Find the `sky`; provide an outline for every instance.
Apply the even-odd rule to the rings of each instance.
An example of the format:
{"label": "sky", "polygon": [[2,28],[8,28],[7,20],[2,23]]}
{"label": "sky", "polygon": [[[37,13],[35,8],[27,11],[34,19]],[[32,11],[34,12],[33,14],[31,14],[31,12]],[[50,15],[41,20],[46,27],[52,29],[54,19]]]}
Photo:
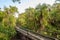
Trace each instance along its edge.
{"label": "sky", "polygon": [[20,12],[24,12],[26,8],[32,7],[35,8],[39,3],[43,4],[44,3],[52,5],[55,1],[56,0],[21,0],[21,4],[16,7],[18,7]]}
{"label": "sky", "polygon": [[52,5],[55,1],[56,0],[21,0],[21,3],[20,4],[16,3],[14,3],[10,0],[0,0],[0,8],[2,8],[3,10],[4,6],[9,7],[9,5],[14,6],[16,6],[18,9],[19,13],[20,13],[24,12],[26,8],[32,7],[35,8],[39,3],[42,4],[44,3]]}
{"label": "sky", "polygon": [[33,8],[37,6],[39,3],[43,4],[44,3],[53,5],[52,4],[56,1],[54,0],[21,0],[21,3],[20,4],[16,3],[14,3],[10,0],[0,0],[0,8],[2,8],[3,10],[4,6],[9,7],[9,5],[16,6],[18,9],[20,13],[24,12],[26,8],[33,7]]}

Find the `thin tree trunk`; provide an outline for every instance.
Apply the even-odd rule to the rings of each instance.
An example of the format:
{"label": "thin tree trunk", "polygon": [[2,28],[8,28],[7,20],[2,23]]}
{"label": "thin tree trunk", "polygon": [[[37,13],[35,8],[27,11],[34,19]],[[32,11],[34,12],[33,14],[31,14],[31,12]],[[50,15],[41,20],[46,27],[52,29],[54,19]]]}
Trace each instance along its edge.
{"label": "thin tree trunk", "polygon": [[43,31],[45,27],[44,28],[43,21],[43,15],[41,10],[41,15],[39,17],[39,22],[38,20],[39,28],[37,31],[38,32]]}

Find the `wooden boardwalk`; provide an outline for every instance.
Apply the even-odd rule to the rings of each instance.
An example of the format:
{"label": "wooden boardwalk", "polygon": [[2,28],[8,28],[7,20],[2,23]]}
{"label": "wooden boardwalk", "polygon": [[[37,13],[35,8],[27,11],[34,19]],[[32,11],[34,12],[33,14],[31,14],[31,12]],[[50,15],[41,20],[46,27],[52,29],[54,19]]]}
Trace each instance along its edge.
{"label": "wooden boardwalk", "polygon": [[38,35],[27,31],[28,30],[24,30],[18,27],[16,27],[16,30],[17,34],[15,35],[16,36],[11,39],[16,40],[59,40],[55,38],[47,37],[42,35]]}

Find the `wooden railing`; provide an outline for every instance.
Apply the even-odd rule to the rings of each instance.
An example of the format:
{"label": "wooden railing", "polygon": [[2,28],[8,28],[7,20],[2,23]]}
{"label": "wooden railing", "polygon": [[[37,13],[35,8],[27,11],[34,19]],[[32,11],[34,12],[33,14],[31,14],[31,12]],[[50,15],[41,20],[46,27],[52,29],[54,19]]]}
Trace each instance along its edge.
{"label": "wooden railing", "polygon": [[24,35],[24,36],[28,36],[27,37],[32,39],[33,40],[57,40],[59,39],[55,38],[45,36],[38,34],[31,32],[27,30],[21,29],[23,28],[16,27],[16,29],[15,27],[16,31]]}

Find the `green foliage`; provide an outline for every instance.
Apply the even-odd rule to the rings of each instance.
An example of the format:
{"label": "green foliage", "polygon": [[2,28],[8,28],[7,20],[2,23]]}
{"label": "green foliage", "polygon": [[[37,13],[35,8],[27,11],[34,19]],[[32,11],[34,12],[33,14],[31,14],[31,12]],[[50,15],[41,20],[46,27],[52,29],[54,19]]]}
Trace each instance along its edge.
{"label": "green foliage", "polygon": [[45,35],[58,38],[59,40],[60,36],[60,4],[58,3],[53,4],[52,6],[45,4],[40,5],[40,4],[36,6],[35,10],[34,8],[27,8],[25,12],[24,13],[19,15],[17,22],[18,24],[24,28],[26,27],[27,28],[31,30],[39,33]]}
{"label": "green foliage", "polygon": [[15,3],[16,2],[20,3],[20,0],[11,0]]}
{"label": "green foliage", "polygon": [[5,40],[10,40],[11,37],[15,35],[16,32],[15,31],[14,27],[10,26],[6,26],[0,25],[0,34],[1,32],[0,36],[0,40],[2,39]]}
{"label": "green foliage", "polygon": [[12,36],[14,36],[16,33],[15,29],[16,23],[16,18],[14,17],[14,13],[17,12],[17,8],[15,7],[10,6],[10,8],[4,7],[4,11],[1,11],[0,9],[0,40],[10,40]]}

